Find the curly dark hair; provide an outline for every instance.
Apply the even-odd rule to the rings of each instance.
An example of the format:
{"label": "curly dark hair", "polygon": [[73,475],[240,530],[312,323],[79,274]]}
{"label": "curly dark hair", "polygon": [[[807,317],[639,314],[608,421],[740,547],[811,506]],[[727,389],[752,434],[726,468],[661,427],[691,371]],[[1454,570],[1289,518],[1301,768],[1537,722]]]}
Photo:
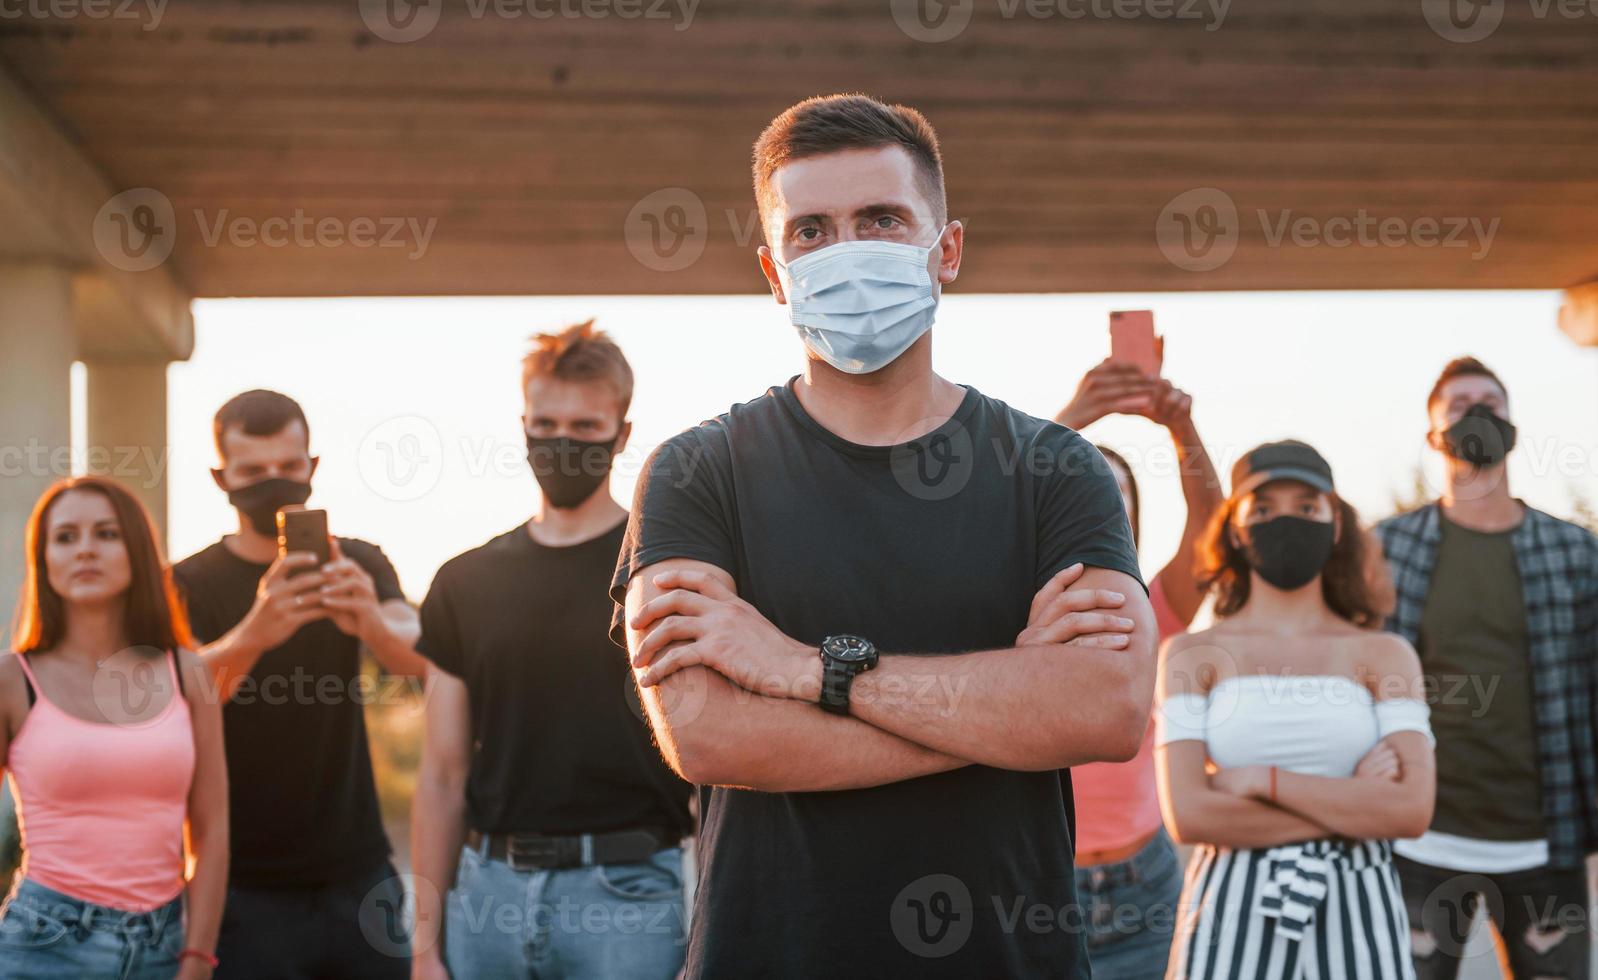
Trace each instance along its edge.
{"label": "curly dark hair", "polygon": [[[1378,629],[1385,620],[1367,574],[1366,538],[1354,507],[1335,494],[1328,494],[1341,524],[1341,532],[1321,577],[1323,599],[1334,613],[1357,626]],[[1214,593],[1214,612],[1217,617],[1231,616],[1243,609],[1250,597],[1252,568],[1245,552],[1234,541],[1229,529],[1243,496],[1235,496],[1217,510],[1198,545],[1195,576],[1201,590]]]}

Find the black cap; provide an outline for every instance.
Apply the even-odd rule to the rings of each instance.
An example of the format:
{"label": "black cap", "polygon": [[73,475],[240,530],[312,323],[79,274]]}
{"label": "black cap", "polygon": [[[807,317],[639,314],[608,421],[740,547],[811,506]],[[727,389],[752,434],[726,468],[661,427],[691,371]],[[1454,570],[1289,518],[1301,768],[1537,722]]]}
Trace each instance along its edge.
{"label": "black cap", "polygon": [[1232,496],[1237,497],[1273,480],[1293,480],[1302,482],[1320,491],[1335,492],[1331,466],[1318,451],[1304,442],[1291,440],[1262,444],[1239,459],[1232,471]]}

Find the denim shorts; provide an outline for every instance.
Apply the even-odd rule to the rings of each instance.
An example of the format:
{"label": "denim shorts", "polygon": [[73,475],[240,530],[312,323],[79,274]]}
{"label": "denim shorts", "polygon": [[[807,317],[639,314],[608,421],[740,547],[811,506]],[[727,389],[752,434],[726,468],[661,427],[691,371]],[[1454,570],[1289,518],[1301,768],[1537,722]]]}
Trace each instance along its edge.
{"label": "denim shorts", "polygon": [[1087,928],[1087,944],[1094,977],[1109,980],[1158,980],[1165,975],[1182,887],[1182,866],[1172,840],[1162,827],[1141,850],[1122,863],[1076,869],[1077,891]]}
{"label": "denim shorts", "polygon": [[158,909],[142,913],[129,912],[83,901],[24,878],[15,886],[0,915],[0,976],[47,980],[167,980],[177,974],[184,938],[182,894]]}

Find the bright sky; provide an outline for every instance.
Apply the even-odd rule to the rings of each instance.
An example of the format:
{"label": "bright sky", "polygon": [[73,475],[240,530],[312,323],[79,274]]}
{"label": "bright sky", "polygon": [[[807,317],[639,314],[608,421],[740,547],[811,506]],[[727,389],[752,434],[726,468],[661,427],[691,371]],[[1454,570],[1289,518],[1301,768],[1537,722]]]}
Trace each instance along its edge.
{"label": "bright sky", "polygon": [[[284,391],[304,405],[321,462],[310,505],[327,508],[334,533],[375,541],[391,556],[407,594],[419,601],[442,561],[526,520],[537,488],[526,466],[520,424],[519,362],[529,335],[595,316],[626,350],[637,376],[632,446],[618,463],[612,491],[626,505],[647,452],[666,437],[783,382],[802,368],[802,348],[781,307],[762,297],[594,297],[199,301],[195,355],[169,371],[170,539],[173,558],[187,556],[234,527],[236,518],[212,480],[211,415],[230,395],[255,386]],[[1308,440],[1329,456],[1344,494],[1370,520],[1393,512],[1395,494],[1409,495],[1419,465],[1435,488],[1441,470],[1424,445],[1426,392],[1440,367],[1456,354],[1474,353],[1505,377],[1522,440],[1510,473],[1515,492],[1534,506],[1569,517],[1577,493],[1598,505],[1598,351],[1575,348],[1555,327],[1556,292],[946,295],[934,333],[934,361],[940,374],[1048,418],[1069,398],[1082,374],[1108,353],[1107,311],[1152,308],[1166,343],[1166,375],[1194,395],[1196,420],[1223,474],[1238,456],[1263,440],[1292,436]],[[1151,573],[1170,557],[1185,515],[1165,431],[1142,419],[1116,417],[1091,426],[1086,435],[1121,450],[1137,466],[1145,501],[1143,558]]]}

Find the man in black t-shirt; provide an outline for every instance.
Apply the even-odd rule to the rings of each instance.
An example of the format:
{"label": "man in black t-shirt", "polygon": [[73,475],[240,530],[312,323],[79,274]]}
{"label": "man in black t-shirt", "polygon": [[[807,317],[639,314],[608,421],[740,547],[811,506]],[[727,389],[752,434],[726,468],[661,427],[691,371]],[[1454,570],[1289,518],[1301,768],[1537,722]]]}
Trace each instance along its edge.
{"label": "man in black t-shirt", "polygon": [[948,221],[935,133],[918,112],[856,95],[800,102],[775,119],[755,145],[755,185],[766,237],[759,263],[809,351],[805,374],[665,442],[647,463],[612,586],[615,640],[625,639],[661,749],[683,777],[701,785],[700,875],[685,978],[1086,977],[1089,972],[1074,889],[1070,765],[1131,759],[1147,725],[1155,666],[1155,628],[1116,482],[1102,456],[1079,435],[933,374],[929,331],[940,293],[961,265],[962,226]]}
{"label": "man in black t-shirt", "polygon": [[415,979],[536,977],[546,980],[670,980],[682,965],[685,930],[681,841],[691,830],[688,787],[664,764],[651,742],[631,673],[607,639],[611,604],[606,591],[626,526],[626,513],[608,493],[612,459],[626,444],[633,375],[619,348],[590,322],[540,337],[523,364],[524,426],[529,461],[542,492],[540,510],[531,520],[447,562],[437,573],[422,608],[421,652],[432,661],[423,756],[414,806],[413,864],[418,880]]}
{"label": "man in black t-shirt", "polygon": [[418,630],[416,613],[404,600],[395,571],[378,546],[348,538],[332,539],[333,560],[319,568],[309,552],[278,556],[276,514],[306,502],[318,459],[309,452],[308,424],[298,403],[277,392],[254,390],[233,397],[214,417],[214,435],[221,465],[212,476],[238,512],[239,529],[173,567],[205,664],[221,695],[230,793],[231,880],[218,947],[218,978],[408,977],[408,945],[397,924],[404,896],[380,817],[363,714],[359,657],[364,644],[393,675],[421,675],[426,662],[412,649]]}

